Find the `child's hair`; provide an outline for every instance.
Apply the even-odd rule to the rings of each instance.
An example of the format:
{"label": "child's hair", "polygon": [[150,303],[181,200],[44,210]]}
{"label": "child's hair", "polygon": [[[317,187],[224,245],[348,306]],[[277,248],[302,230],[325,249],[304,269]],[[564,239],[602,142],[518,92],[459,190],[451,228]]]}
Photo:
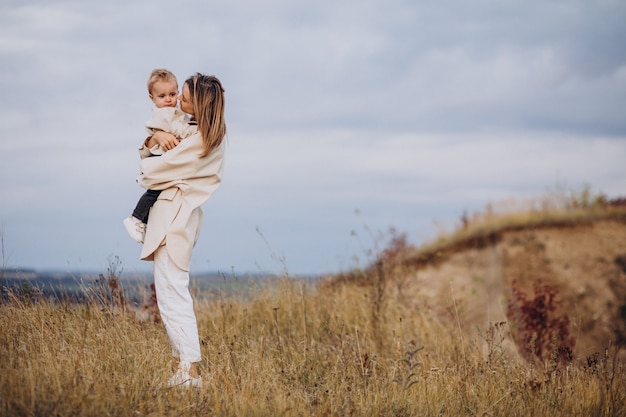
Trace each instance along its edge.
{"label": "child's hair", "polygon": [[198,129],[203,138],[204,150],[200,157],[206,157],[211,151],[219,146],[226,134],[226,127],[224,113],[224,90],[219,80],[216,76],[197,73],[185,81],[189,89],[194,112],[194,117],[198,125]]}
{"label": "child's hair", "polygon": [[155,83],[159,81],[172,82],[178,85],[177,79],[174,74],[170,71],[166,69],[154,69],[150,74],[147,82],[147,86],[149,94],[152,94],[152,89]]}

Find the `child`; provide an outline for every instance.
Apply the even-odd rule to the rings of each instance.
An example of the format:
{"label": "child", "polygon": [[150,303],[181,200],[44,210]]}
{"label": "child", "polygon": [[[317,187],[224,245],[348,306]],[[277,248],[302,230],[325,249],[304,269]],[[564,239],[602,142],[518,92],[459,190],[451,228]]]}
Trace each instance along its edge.
{"label": "child", "polygon": [[[147,85],[150,98],[155,105],[152,112],[152,117],[146,124],[146,128],[151,135],[156,131],[160,130],[170,133],[179,138],[183,139],[197,132],[197,126],[192,122],[188,122],[184,113],[177,107],[178,85],[175,75],[167,69],[156,69],[151,72]],[[124,219],[123,223],[132,239],[139,243],[143,243],[146,225],[150,209],[160,194],[160,190],[147,190],[140,198],[131,216]],[[158,145],[150,149],[151,156],[161,156],[166,152]]]}

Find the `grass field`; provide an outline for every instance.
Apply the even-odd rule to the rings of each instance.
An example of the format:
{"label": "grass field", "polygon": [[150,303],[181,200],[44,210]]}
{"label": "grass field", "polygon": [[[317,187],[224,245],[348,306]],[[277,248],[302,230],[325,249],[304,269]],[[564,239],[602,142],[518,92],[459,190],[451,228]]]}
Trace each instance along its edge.
{"label": "grass field", "polygon": [[[203,360],[198,366],[205,383],[201,389],[183,390],[164,387],[174,367],[167,337],[148,290],[139,306],[129,302],[115,275],[118,265],[85,291],[82,300],[46,297],[31,288],[3,288],[0,303],[0,416],[626,416],[626,366],[620,359],[620,348],[611,346],[588,357],[577,357],[564,362],[557,353],[524,360],[511,347],[512,322],[497,322],[475,330],[480,337],[468,338],[462,330],[454,302],[445,321],[424,303],[401,303],[400,298],[409,296],[386,284],[403,271],[395,266],[378,275],[371,269],[317,281],[277,277],[262,286],[259,280],[237,280],[225,276],[222,288],[194,288]],[[412,251],[397,242],[381,254],[397,257],[399,251]],[[423,251],[411,256],[423,256]]]}
{"label": "grass field", "polygon": [[379,294],[365,287],[351,286],[315,285],[287,278],[252,296],[207,297],[196,303],[203,354],[200,370],[206,382],[202,389],[187,391],[163,387],[173,368],[164,327],[151,316],[140,320],[134,313],[120,306],[114,293],[81,304],[38,300],[11,293],[0,307],[0,416],[181,416],[190,415],[249,416],[613,416],[626,415],[625,365],[613,360],[615,351],[607,351],[593,358],[578,359],[568,365],[523,362],[507,356],[501,345],[509,332],[506,325],[498,322],[483,330],[484,344],[469,344],[456,329],[443,326],[426,311],[402,311],[390,294]]}

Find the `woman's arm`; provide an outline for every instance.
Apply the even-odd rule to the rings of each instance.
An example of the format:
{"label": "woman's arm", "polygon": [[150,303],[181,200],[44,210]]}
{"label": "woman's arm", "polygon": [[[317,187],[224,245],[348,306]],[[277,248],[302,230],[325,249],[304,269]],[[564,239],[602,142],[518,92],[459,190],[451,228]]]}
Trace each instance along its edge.
{"label": "woman's arm", "polygon": [[183,184],[195,179],[219,176],[222,169],[224,150],[224,146],[220,146],[205,157],[199,158],[203,150],[203,142],[199,132],[184,140],[172,150],[157,158],[145,158],[141,160],[141,169],[142,173],[137,179],[138,184],[147,189],[158,189],[162,190],[174,186],[184,188]]}

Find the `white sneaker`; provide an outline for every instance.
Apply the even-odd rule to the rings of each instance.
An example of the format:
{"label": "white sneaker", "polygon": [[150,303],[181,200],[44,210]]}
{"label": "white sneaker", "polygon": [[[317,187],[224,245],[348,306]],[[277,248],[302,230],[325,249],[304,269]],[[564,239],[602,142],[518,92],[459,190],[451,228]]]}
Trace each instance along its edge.
{"label": "white sneaker", "polygon": [[195,388],[202,388],[202,379],[200,376],[196,377],[191,377],[189,373],[189,366],[187,365],[181,364],[176,372],[168,381],[168,387]]}
{"label": "white sneaker", "polygon": [[130,216],[123,220],[124,227],[125,226],[127,231],[132,239],[139,243],[143,243],[145,234],[145,229],[146,225],[138,219],[132,216]]}

